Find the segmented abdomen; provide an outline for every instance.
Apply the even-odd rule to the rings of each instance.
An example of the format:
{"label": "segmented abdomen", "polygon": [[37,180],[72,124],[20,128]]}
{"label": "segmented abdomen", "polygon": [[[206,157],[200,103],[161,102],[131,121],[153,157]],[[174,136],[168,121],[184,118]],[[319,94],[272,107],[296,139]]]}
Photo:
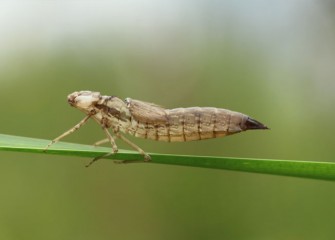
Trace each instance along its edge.
{"label": "segmented abdomen", "polygon": [[131,117],[130,127],[124,131],[137,137],[151,139],[159,141],[176,142],[189,141],[221,137],[242,131],[243,125],[247,116],[243,114],[224,109],[208,107],[194,107],[190,108],[186,108],[166,109],[166,121],[162,122],[152,123],[140,122]]}

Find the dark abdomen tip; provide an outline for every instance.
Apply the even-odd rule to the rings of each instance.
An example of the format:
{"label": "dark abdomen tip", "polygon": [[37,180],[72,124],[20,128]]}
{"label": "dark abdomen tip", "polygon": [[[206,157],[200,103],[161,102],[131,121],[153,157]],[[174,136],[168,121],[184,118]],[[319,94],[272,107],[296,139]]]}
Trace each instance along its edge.
{"label": "dark abdomen tip", "polygon": [[263,129],[269,129],[268,127],[261,123],[249,117],[248,118],[245,123],[245,130]]}

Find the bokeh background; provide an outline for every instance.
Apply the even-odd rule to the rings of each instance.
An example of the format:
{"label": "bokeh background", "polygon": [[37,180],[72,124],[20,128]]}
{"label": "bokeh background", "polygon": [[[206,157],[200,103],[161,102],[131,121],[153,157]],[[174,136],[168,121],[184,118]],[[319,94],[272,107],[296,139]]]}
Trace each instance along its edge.
{"label": "bokeh background", "polygon": [[[107,95],[133,98],[156,103],[167,107],[196,106],[216,106],[246,113],[269,126],[272,131],[251,131],[226,138],[186,143],[166,143],[130,138],[148,152],[321,161],[334,161],[335,39],[335,5],[333,1],[286,0],[282,1],[208,1],[204,0],[190,1],[133,0],[129,1],[0,1],[0,83],[1,133],[47,139],[53,139],[84,118],[82,113],[67,105],[66,96],[75,90],[95,90]],[[69,157],[19,153],[0,152],[0,239],[217,239],[335,239],[335,185],[331,182],[228,171],[150,164],[116,165],[109,161],[101,160],[88,169],[84,167],[89,159]],[[71,142],[91,144],[104,136],[99,126],[92,122],[64,140]],[[129,148],[120,142],[119,148]]]}

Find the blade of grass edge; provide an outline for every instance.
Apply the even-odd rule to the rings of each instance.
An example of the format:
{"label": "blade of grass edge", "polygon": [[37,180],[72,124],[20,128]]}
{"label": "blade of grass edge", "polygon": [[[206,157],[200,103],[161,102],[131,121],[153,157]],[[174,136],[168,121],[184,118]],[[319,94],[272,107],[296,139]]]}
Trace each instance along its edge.
{"label": "blade of grass edge", "polygon": [[[302,161],[284,160],[264,159],[242,158],[203,156],[181,155],[149,153],[152,158],[152,163],[188,166],[205,168],[220,169],[269,174],[317,179],[331,180],[335,180],[335,163],[329,162],[318,162]],[[52,154],[74,156],[93,158],[104,154],[110,152],[110,148],[102,147],[95,147],[87,145],[60,142],[53,145],[48,151],[44,151],[45,146],[51,141],[47,140],[0,134],[0,150],[8,151]],[[142,161],[144,157],[136,152],[120,149],[118,153],[107,157],[108,159],[127,160],[135,160]]]}

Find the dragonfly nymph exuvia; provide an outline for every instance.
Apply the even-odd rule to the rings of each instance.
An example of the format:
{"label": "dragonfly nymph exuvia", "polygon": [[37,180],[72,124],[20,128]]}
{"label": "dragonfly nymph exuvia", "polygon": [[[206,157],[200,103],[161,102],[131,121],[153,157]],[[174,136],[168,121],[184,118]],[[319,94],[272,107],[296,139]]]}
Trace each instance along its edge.
{"label": "dragonfly nymph exuvia", "polygon": [[[114,96],[106,96],[102,95],[98,92],[86,91],[80,91],[69,94],[67,103],[85,113],[86,117],[72,128],[53,140],[46,148],[47,149],[54,143],[77,130],[82,126],[91,118],[95,120],[103,129],[107,137],[106,139],[96,142],[95,146],[108,142],[112,143],[112,152],[93,159],[87,166],[100,158],[116,153],[118,150],[114,137],[121,139],[144,156],[144,161],[151,161],[150,156],[138,146],[126,138],[123,134],[129,134],[137,137],[159,141],[172,142],[182,142],[200,140],[222,137],[248,130],[261,129],[268,129],[268,127],[261,123],[242,113],[220,108],[210,107],[195,107],[167,109],[154,104],[128,98],[124,100]],[[111,134],[108,129],[111,129]]]}

